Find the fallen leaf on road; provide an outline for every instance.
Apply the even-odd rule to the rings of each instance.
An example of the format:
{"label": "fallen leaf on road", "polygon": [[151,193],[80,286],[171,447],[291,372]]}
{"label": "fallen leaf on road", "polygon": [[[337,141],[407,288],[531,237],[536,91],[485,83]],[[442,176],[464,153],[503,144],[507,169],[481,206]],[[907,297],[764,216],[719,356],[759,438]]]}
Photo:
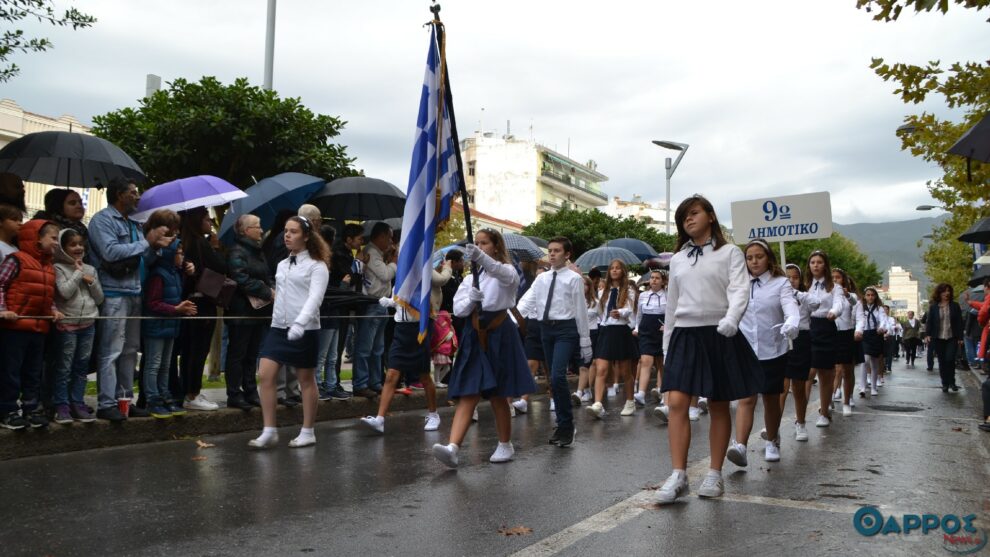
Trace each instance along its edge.
{"label": "fallen leaf on road", "polygon": [[206,461],[208,457],[204,456],[196,456],[191,458],[192,461]]}
{"label": "fallen leaf on road", "polygon": [[531,534],[533,531],[532,529],[524,526],[520,526],[510,527],[503,526],[498,529],[498,533],[507,536],[518,536]]}
{"label": "fallen leaf on road", "polygon": [[961,427],[952,427],[952,431],[957,432],[963,432],[963,428]]}
{"label": "fallen leaf on road", "polygon": [[196,442],[198,449],[204,449],[211,448],[215,447],[215,444],[207,443],[197,439]]}

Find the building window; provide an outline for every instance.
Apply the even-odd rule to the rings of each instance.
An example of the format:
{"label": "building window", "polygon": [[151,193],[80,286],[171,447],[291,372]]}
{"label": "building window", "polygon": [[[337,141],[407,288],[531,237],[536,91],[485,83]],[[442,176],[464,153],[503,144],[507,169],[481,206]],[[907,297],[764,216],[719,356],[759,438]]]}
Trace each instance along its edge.
{"label": "building window", "polygon": [[475,162],[477,161],[469,161],[468,166],[468,175],[472,177],[476,176],[475,175]]}

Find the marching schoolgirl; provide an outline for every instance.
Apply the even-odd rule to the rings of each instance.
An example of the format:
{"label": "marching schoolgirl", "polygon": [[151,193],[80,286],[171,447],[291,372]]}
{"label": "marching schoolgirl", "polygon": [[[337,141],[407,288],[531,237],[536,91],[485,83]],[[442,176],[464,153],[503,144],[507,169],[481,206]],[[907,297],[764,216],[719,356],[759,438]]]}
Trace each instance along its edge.
{"label": "marching schoolgirl", "polygon": [[670,420],[668,434],[673,472],[657,492],[657,503],[669,504],[689,492],[686,474],[687,457],[691,435],[688,411],[691,396],[704,396],[710,399],[711,424],[709,434],[711,467],[699,488],[699,497],[719,497],[724,491],[721,471],[731,432],[730,401],[749,397],[759,392],[762,381],[760,364],[745,338],[736,334],[748,302],[749,292],[745,259],[740,249],[726,242],[711,203],[703,197],[695,195],[682,202],[674,213],[678,234],[676,253],[670,266],[663,348],[665,355],[665,369],[662,391],[667,393]]}
{"label": "marching schoolgirl", "polygon": [[856,324],[855,335],[856,339],[862,342],[865,361],[861,374],[859,385],[859,397],[866,398],[866,385],[870,385],[870,396],[877,396],[877,381],[882,369],[881,364],[884,349],[883,338],[887,325],[887,315],[883,308],[876,288],[871,286],[864,289],[862,303],[856,314]]}
{"label": "marching schoolgirl", "polygon": [[850,276],[843,269],[835,268],[832,272],[833,283],[843,289],[845,293],[845,302],[841,311],[835,321],[837,331],[836,336],[836,357],[833,401],[842,401],[842,416],[847,417],[852,415],[851,398],[854,388],[854,369],[857,362],[857,343],[855,338],[856,316],[861,307],[856,292],[855,286]]}
{"label": "marching schoolgirl", "polygon": [[[649,276],[649,289],[639,295],[636,323],[633,333],[638,339],[640,354],[638,369],[638,390],[634,396],[635,401],[638,405],[645,406],[646,402],[646,390],[649,384],[652,369],[655,365],[657,369],[657,393],[662,382],[663,366],[662,333],[667,302],[665,278],[660,270],[652,270]],[[658,406],[663,406],[663,401],[661,396]]]}
{"label": "marching schoolgirl", "polygon": [[453,306],[455,316],[468,318],[461,336],[460,352],[455,360],[448,382],[448,397],[458,399],[448,444],[435,444],[432,450],[435,457],[448,467],[457,468],[458,452],[478,403],[483,396],[490,401],[495,418],[499,444],[490,458],[491,462],[507,462],[513,458],[514,449],[511,443],[510,399],[534,392],[536,386],[527,364],[522,342],[516,325],[509,318],[509,309],[515,306],[519,277],[509,260],[505,243],[500,233],[491,229],[483,229],[475,235],[476,244],[468,244],[464,249],[464,256],[481,266],[478,288],[469,277],[463,281],[455,294]]}
{"label": "marching schoolgirl", "polygon": [[264,427],[261,435],[248,443],[250,447],[259,449],[273,447],[279,442],[276,427],[276,380],[280,366],[294,366],[296,370],[303,401],[303,423],[300,434],[288,443],[291,448],[314,446],[316,441],[313,428],[317,410],[318,394],[315,373],[319,349],[320,309],[329,280],[330,249],[309,220],[301,216],[293,216],[285,223],[284,240],[290,256],[277,263],[276,288],[271,326],[260,351],[259,378]]}
{"label": "marching schoolgirl", "polygon": [[814,250],[808,258],[805,275],[806,285],[808,291],[806,299],[812,310],[810,323],[812,347],[811,378],[818,377],[820,405],[816,427],[828,427],[831,422],[831,412],[830,407],[836,360],[837,332],[835,321],[842,312],[846,303],[844,290],[841,286],[834,284],[828,256],[824,251]]}
{"label": "marching schoolgirl", "polygon": [[597,288],[594,281],[586,275],[584,281],[584,294],[587,311],[592,351],[592,359],[579,363],[579,374],[577,391],[572,396],[572,401],[575,406],[592,401],[592,393],[596,379],[596,375],[594,363],[598,334],[598,324],[600,320],[598,309]]}
{"label": "marching schoolgirl", "polygon": [[785,408],[788,387],[794,396],[795,406],[795,441],[808,441],[808,436],[805,423],[808,400],[808,394],[805,386],[809,381],[812,358],[811,335],[810,327],[811,307],[807,300],[807,291],[802,271],[798,265],[788,264],[785,268],[785,272],[795,294],[795,298],[799,305],[799,329],[798,336],[793,339],[792,347],[788,354],[788,359],[785,371],[785,389],[780,398],[780,409]]}
{"label": "marching schoolgirl", "polygon": [[[745,246],[746,263],[750,278],[749,301],[739,327],[759,360],[763,374],[763,383],[759,391],[763,399],[766,444],[764,454],[766,462],[780,461],[779,442],[779,429],[781,418],[780,396],[784,391],[784,381],[788,358],[788,340],[796,337],[799,331],[800,319],[798,304],[792,287],[777,263],[775,255],[764,239],[754,239]],[[736,412],[736,439],[730,442],[726,456],[732,463],[743,467],[747,465],[747,451],[746,444],[752,428],[757,398],[756,394],[738,401]]]}
{"label": "marching schoolgirl", "polygon": [[[542,328],[539,311],[535,309],[530,312],[519,312],[525,320],[525,331],[524,348],[530,372],[534,378],[538,375],[541,369],[546,367],[545,362],[547,361],[544,351],[542,336]],[[517,412],[521,414],[527,413],[529,396],[525,396],[511,403],[513,414]],[[530,262],[534,269],[530,276],[526,290],[526,293],[538,277],[545,271],[545,267],[534,262]],[[524,291],[519,298],[526,294]]]}
{"label": "marching schoolgirl", "polygon": [[627,265],[617,258],[610,263],[604,288],[599,291],[599,312],[601,316],[595,361],[597,376],[595,384],[595,402],[587,408],[587,412],[597,419],[602,419],[606,413],[602,403],[607,381],[607,370],[612,367],[616,384],[622,378],[625,394],[625,404],[621,412],[624,417],[635,414],[635,404],[633,399],[634,381],[631,372],[631,361],[635,356],[636,350],[630,324],[635,316],[635,289],[629,282]]}

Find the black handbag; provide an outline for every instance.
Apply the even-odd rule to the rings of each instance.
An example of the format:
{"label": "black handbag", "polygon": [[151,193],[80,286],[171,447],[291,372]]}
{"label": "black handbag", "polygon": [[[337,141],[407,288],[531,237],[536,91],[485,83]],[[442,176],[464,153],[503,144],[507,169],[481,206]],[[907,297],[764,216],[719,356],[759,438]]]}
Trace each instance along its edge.
{"label": "black handbag", "polygon": [[204,268],[196,284],[196,291],[212,301],[221,308],[228,308],[230,303],[237,288],[237,283],[233,280],[220,273],[208,268]]}

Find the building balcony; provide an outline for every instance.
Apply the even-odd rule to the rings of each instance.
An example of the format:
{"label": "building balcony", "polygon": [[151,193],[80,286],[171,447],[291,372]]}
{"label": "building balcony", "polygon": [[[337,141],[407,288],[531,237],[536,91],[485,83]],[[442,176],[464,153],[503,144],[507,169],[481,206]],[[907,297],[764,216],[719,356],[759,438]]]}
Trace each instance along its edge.
{"label": "building balcony", "polygon": [[561,209],[563,208],[563,204],[548,200],[542,200],[539,207],[540,210],[546,213],[553,214],[557,213]]}
{"label": "building balcony", "polygon": [[608,196],[604,193],[590,187],[581,185],[570,175],[551,169],[543,169],[539,178],[540,182],[560,192],[573,196],[575,199],[591,206],[602,206],[607,204],[608,200]]}

